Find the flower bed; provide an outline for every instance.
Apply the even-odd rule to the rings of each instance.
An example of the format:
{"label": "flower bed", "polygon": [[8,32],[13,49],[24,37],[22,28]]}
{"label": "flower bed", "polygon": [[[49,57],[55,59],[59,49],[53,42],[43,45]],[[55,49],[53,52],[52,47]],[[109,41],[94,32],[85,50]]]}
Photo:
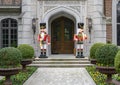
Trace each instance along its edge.
{"label": "flower bed", "polygon": [[[95,81],[96,85],[107,85],[105,81],[107,76],[104,74],[99,73],[101,72],[96,71],[96,67],[94,66],[92,67],[88,67],[86,68],[88,72],[93,79]],[[113,79],[119,80],[120,82],[120,76],[117,75],[119,74],[115,74],[114,76],[113,74]],[[115,84],[110,84],[113,85]]]}
{"label": "flower bed", "polygon": [[[11,79],[13,83],[13,85],[23,85],[24,82],[35,72],[37,68],[35,67],[27,67],[28,71],[27,69],[27,72],[21,72],[23,71],[19,72],[19,74],[12,76]],[[5,80],[5,78],[2,80],[0,80],[0,85],[4,85],[3,84]]]}

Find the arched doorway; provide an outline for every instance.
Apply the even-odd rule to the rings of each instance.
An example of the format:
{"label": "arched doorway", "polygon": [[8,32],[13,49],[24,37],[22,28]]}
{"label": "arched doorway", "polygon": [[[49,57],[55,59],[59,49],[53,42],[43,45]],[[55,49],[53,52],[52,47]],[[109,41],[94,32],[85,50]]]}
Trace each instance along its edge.
{"label": "arched doorway", "polygon": [[51,53],[54,54],[73,54],[74,42],[73,41],[74,27],[74,23],[71,19],[61,16],[63,17],[60,17],[52,21],[51,26]]}

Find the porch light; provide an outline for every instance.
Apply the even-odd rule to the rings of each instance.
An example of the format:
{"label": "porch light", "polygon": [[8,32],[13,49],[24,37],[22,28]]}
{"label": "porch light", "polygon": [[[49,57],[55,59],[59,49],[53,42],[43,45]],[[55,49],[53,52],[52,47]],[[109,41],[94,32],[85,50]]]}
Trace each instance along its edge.
{"label": "porch light", "polygon": [[90,34],[89,38],[90,36],[89,43],[91,43],[91,36],[92,24],[92,19],[91,18],[87,18],[88,23],[87,21],[88,25],[89,36]]}
{"label": "porch light", "polygon": [[92,19],[90,18],[88,18],[88,26],[89,32],[91,35],[92,23]]}
{"label": "porch light", "polygon": [[35,35],[36,29],[36,20],[38,19],[34,18],[32,20],[32,27],[34,35]]}

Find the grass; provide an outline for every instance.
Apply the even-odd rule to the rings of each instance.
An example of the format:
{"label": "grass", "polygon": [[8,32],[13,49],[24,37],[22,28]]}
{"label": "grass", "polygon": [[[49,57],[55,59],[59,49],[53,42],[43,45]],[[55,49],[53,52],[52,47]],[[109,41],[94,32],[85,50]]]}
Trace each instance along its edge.
{"label": "grass", "polygon": [[[27,67],[27,71],[25,72],[21,72],[23,71],[19,72],[19,74],[11,76],[11,78],[13,85],[23,85],[24,82],[36,71],[37,67]],[[0,81],[0,85],[4,85],[5,78],[1,80]]]}
{"label": "grass", "polygon": [[[96,71],[96,67],[94,66],[90,67],[88,67],[86,68],[88,72],[93,79],[95,81],[96,85],[107,85],[109,84],[106,84],[105,79],[106,81],[107,76],[104,74],[99,73],[101,72]],[[116,75],[113,75],[113,79],[115,79],[119,81],[120,81],[120,76],[118,74],[114,74]],[[110,84],[113,85],[115,84]]]}

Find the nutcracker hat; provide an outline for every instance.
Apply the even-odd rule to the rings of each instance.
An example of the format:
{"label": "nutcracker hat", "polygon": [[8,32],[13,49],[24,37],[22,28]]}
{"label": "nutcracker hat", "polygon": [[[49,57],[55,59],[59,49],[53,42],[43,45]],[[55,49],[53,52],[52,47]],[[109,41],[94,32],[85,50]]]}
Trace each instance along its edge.
{"label": "nutcracker hat", "polygon": [[46,27],[46,23],[40,23],[40,29],[45,29]]}
{"label": "nutcracker hat", "polygon": [[78,23],[78,27],[79,29],[83,29],[84,23]]}

